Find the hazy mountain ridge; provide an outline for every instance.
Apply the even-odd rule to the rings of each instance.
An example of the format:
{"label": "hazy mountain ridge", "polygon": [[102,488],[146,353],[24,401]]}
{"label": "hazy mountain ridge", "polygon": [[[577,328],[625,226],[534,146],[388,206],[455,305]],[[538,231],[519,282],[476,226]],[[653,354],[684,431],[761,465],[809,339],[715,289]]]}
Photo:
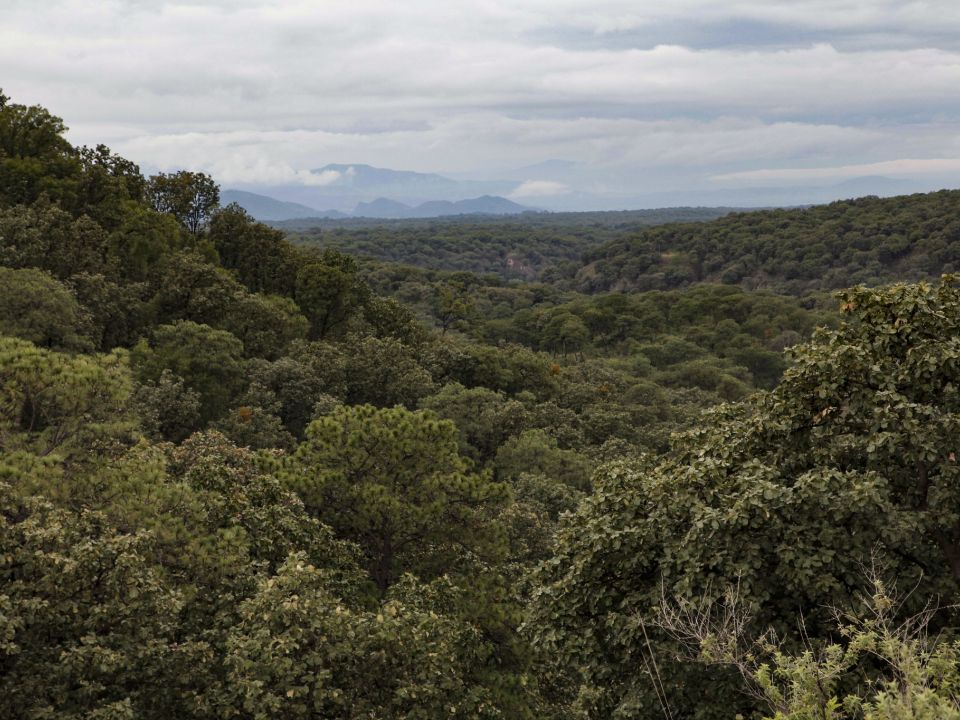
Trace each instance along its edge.
{"label": "hazy mountain ridge", "polygon": [[502,197],[486,195],[477,198],[467,199],[454,202],[442,200],[430,201],[411,207],[399,202],[385,198],[380,198],[370,203],[359,203],[354,212],[354,216],[392,219],[397,218],[419,218],[442,217],[456,215],[511,215],[535,211],[534,208],[521,205]]}
{"label": "hazy mountain ridge", "polygon": [[489,195],[455,201],[431,200],[413,206],[385,197],[380,197],[368,202],[359,202],[351,213],[333,209],[322,210],[297,203],[289,202],[251,192],[229,189],[221,192],[221,204],[226,205],[235,202],[258,220],[266,222],[281,222],[290,220],[362,218],[385,219],[425,218],[465,215],[511,215],[538,211],[534,208],[515,203],[503,197]]}
{"label": "hazy mountain ridge", "polygon": [[223,206],[233,203],[240,205],[251,215],[258,220],[266,222],[314,217],[333,218],[339,218],[348,217],[348,214],[333,210],[321,211],[315,208],[298,203],[283,201],[267,196],[239,190],[223,190],[220,199]]}
{"label": "hazy mountain ridge", "polygon": [[[358,204],[373,203],[383,198],[414,208],[433,201],[457,202],[484,196],[498,196],[520,203],[529,202],[542,209],[558,212],[613,211],[687,206],[712,207],[788,207],[823,203],[871,195],[883,197],[936,190],[955,184],[944,179],[940,182],[873,175],[853,177],[842,180],[812,180],[800,183],[758,181],[754,184],[732,182],[692,187],[675,187],[664,177],[663,190],[652,191],[639,186],[636,177],[613,173],[601,167],[559,159],[552,159],[526,166],[492,172],[492,179],[479,172],[449,175],[383,168],[361,163],[331,163],[311,170],[308,183],[298,185],[251,184],[238,186],[240,190],[311,208],[325,209],[316,216],[328,216],[331,210],[355,216]],[[293,214],[288,216],[270,215],[261,219],[276,221],[304,216]],[[416,217],[394,207],[395,214],[383,217]]]}

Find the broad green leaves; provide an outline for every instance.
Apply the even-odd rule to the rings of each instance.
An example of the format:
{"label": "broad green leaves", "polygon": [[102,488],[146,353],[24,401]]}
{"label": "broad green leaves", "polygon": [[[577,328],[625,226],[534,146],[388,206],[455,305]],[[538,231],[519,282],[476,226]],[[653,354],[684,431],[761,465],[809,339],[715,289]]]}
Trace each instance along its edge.
{"label": "broad green leaves", "polygon": [[[917,586],[914,603],[937,593],[951,595],[960,576],[960,486],[955,447],[960,428],[960,343],[960,293],[948,276],[938,287],[901,285],[879,290],[853,289],[842,296],[848,319],[837,331],[824,330],[792,352],[793,364],[776,390],[705,414],[697,429],[677,438],[674,451],[660,462],[612,464],[598,475],[596,492],[561,531],[557,556],[544,564],[531,626],[541,644],[582,667],[588,678],[608,689],[611,710],[650,687],[639,662],[648,649],[637,619],[654,620],[662,595],[694,598],[722,591],[724,584],[738,581],[760,628],[771,625],[787,636],[795,633],[794,617],[804,611],[807,632],[816,636],[825,621],[824,604],[847,605],[857,590],[861,564],[875,553],[882,554],[902,583]],[[703,671],[691,671],[684,684],[706,676]],[[655,633],[658,653],[670,652]]]}

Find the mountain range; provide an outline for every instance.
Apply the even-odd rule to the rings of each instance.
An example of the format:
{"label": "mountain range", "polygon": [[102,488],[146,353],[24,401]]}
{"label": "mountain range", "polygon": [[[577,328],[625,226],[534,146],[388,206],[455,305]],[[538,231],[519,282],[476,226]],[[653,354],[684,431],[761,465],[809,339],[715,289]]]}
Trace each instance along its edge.
{"label": "mountain range", "polygon": [[369,165],[334,163],[313,169],[304,183],[283,185],[249,184],[223,191],[224,202],[237,202],[257,218],[268,222],[317,217],[423,218],[465,214],[511,214],[533,209],[524,203],[546,211],[629,210],[687,206],[782,207],[816,204],[869,195],[884,197],[939,189],[943,184],[898,178],[868,176],[810,185],[714,186],[653,191],[640,189],[638,175],[609,175],[582,163],[556,159],[497,173],[498,179],[455,178],[439,174],[380,168]]}
{"label": "mountain range", "polygon": [[311,218],[322,219],[341,219],[350,217],[384,219],[424,218],[469,215],[512,215],[536,211],[536,209],[524,206],[502,197],[486,195],[480,197],[455,201],[441,200],[432,200],[412,206],[384,197],[379,197],[369,202],[359,202],[351,213],[331,209],[321,210],[298,203],[278,200],[271,197],[250,192],[228,189],[221,192],[221,204],[237,203],[256,219],[266,222],[278,222],[288,220]]}

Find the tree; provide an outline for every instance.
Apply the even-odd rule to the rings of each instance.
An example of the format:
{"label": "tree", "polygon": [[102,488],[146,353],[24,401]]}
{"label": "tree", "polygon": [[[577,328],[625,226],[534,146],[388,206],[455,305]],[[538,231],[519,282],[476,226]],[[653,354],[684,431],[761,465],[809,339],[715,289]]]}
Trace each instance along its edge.
{"label": "tree", "polygon": [[522,430],[527,419],[527,413],[523,404],[517,400],[507,398],[505,394],[484,388],[468,389],[457,383],[452,383],[445,386],[437,393],[421,400],[420,406],[454,422],[461,436],[461,453],[483,463],[491,461],[500,447],[508,437]]}
{"label": "tree", "polygon": [[[901,610],[904,598],[891,591],[891,585],[882,578],[883,567],[865,566],[866,588],[852,609],[833,608],[835,631],[829,641],[807,642],[803,648],[788,649],[773,631],[754,638],[744,634],[751,621],[741,606],[738,586],[728,586],[721,603],[705,598],[695,602],[665,599],[662,610],[664,627],[695,660],[706,665],[729,665],[742,675],[746,691],[760,702],[765,720],[808,720],[815,717],[839,720],[960,720],[960,701],[955,690],[960,679],[960,644],[937,633],[931,625],[943,611],[931,602],[919,615],[903,617]],[[806,623],[801,616],[798,625]]]}
{"label": "tree", "polygon": [[92,324],[68,288],[42,271],[34,269],[13,270],[0,266],[0,334],[18,337],[31,342],[38,346],[57,350],[74,351],[93,350],[93,344],[88,334]]}
{"label": "tree", "polygon": [[253,360],[248,365],[247,377],[251,380],[246,394],[256,399],[256,404],[265,407],[275,407],[275,411],[289,432],[298,438],[302,438],[305,428],[313,418],[315,405],[330,391],[324,377],[314,373],[309,365],[294,358],[284,356],[273,362],[263,360]]}
{"label": "tree", "polygon": [[205,228],[213,213],[219,206],[219,187],[210,176],[199,172],[180,171],[170,174],[160,173],[149,178],[146,189],[147,196],[156,211],[170,214],[188,231],[196,237]]}
{"label": "tree", "polygon": [[228,272],[197,253],[188,251],[168,255],[157,265],[152,278],[153,297],[151,303],[160,321],[188,320],[213,326],[222,326],[230,311],[237,295],[243,295],[243,288]]}
{"label": "tree", "polygon": [[146,199],[146,181],[136,164],[111,152],[107,146],[99,144],[93,148],[83,147],[78,150],[81,169],[73,211],[75,215],[87,214],[108,230],[117,227],[132,210]]}
{"label": "tree", "polygon": [[98,718],[162,718],[178,675],[204,659],[204,646],[178,636],[178,622],[185,596],[165,585],[161,572],[149,562],[151,539],[147,533],[121,534],[108,525],[101,514],[92,512],[78,514],[56,509],[40,498],[21,498],[4,483],[0,483],[0,714],[5,717]]}
{"label": "tree", "polygon": [[223,415],[243,387],[242,343],[230,333],[190,321],[178,321],[172,324],[156,326],[149,342],[143,340],[133,349],[132,358],[137,377],[142,382],[159,381],[165,369],[184,380],[186,387],[199,395],[201,402],[200,419],[203,424]]}
{"label": "tree", "polygon": [[294,555],[282,566],[276,576],[262,582],[255,595],[241,605],[239,622],[229,631],[227,660],[232,707],[239,709],[241,718],[285,717],[300,720],[371,718],[456,718],[470,719],[503,717],[492,692],[478,683],[486,649],[475,627],[448,614],[456,590],[442,580],[425,587],[408,576],[392,587],[382,603],[373,610],[362,610],[343,602],[331,589],[328,575],[307,563],[304,557]]}
{"label": "tree", "polygon": [[108,246],[114,272],[124,281],[139,280],[146,280],[161,261],[183,246],[181,228],[175,219],[169,215],[159,213],[148,207],[138,206],[126,215],[110,235],[108,239]]}
{"label": "tree", "polygon": [[553,315],[544,330],[543,335],[543,342],[555,352],[560,352],[564,358],[569,352],[579,352],[589,342],[590,336],[588,328],[580,318],[569,312],[561,312]]}
{"label": "tree", "polygon": [[369,287],[358,277],[356,262],[348,256],[329,250],[324,252],[318,261],[303,265],[296,274],[294,299],[311,322],[311,338],[322,339],[347,320],[369,298]]}
{"label": "tree", "polygon": [[343,354],[343,368],[346,391],[346,400],[351,404],[370,404],[380,406],[404,405],[411,408],[416,406],[418,400],[433,391],[435,386],[429,371],[419,363],[420,353],[391,337],[384,338],[366,337],[351,334],[340,347]]}
{"label": "tree", "polygon": [[426,342],[428,335],[427,330],[417,318],[413,311],[393,298],[386,298],[373,295],[368,300],[364,306],[364,316],[377,338],[392,338],[410,347],[418,347]]}
{"label": "tree", "polygon": [[475,302],[468,287],[464,283],[450,281],[436,287],[433,305],[433,311],[443,335],[451,328],[461,329],[468,327],[470,323],[476,319],[476,313]]}
{"label": "tree", "polygon": [[307,429],[307,438],[283,468],[284,477],[312,513],[335,529],[341,537],[357,542],[365,553],[369,573],[382,593],[407,570],[427,579],[455,569],[459,548],[496,557],[500,540],[497,526],[484,517],[481,508],[504,501],[507,488],[480,475],[469,473],[457,450],[456,426],[427,412],[412,412],[401,407],[380,409],[369,406],[338,407],[328,415],[314,420]]}
{"label": "tree", "polygon": [[186,386],[182,378],[173,374],[169,369],[164,368],[157,380],[149,380],[137,386],[133,394],[132,398],[143,432],[152,439],[180,442],[200,427],[200,417],[201,401],[199,394]]}
{"label": "tree", "polygon": [[589,487],[590,476],[593,466],[587,457],[575,450],[559,448],[556,439],[541,429],[531,429],[524,431],[517,436],[507,440],[497,451],[494,464],[497,477],[506,480],[517,480],[525,473],[533,473],[548,477],[556,483],[583,490]]}
{"label": "tree", "polygon": [[125,353],[119,351],[105,355],[68,355],[37,347],[24,340],[0,337],[0,447],[5,453],[24,448],[42,457],[53,454],[74,455],[81,459],[90,454],[91,446],[99,446],[101,451],[110,450],[110,440],[125,440],[134,426],[126,410],[132,383]]}
{"label": "tree", "polygon": [[238,291],[228,304],[225,316],[219,319],[219,324],[243,341],[245,356],[272,359],[280,357],[291,342],[297,339],[306,339],[310,324],[291,299],[280,296]]}
{"label": "tree", "polygon": [[[818,637],[831,627],[824,606],[848,607],[854,598],[862,561],[879,552],[901,582],[917,586],[912,603],[937,595],[952,596],[960,578],[960,471],[956,459],[960,402],[960,295],[951,276],[938,285],[899,285],[875,291],[860,287],[843,293],[841,308],[849,319],[837,330],[819,330],[810,344],[793,348],[791,366],[777,390],[707,413],[697,429],[678,439],[674,450],[665,459],[615,463],[597,475],[596,490],[560,532],[557,556],[545,564],[531,622],[541,644],[580,667],[589,681],[604,689],[601,711],[644,717],[634,704],[640,696],[655,702],[655,691],[642,669],[652,647],[661,660],[674,654],[668,639],[648,629],[663,593],[689,599],[713,593],[738,577],[746,605],[760,628],[770,627],[797,641],[794,617],[803,611],[807,636]],[[735,707],[732,676],[669,664],[667,690],[676,711],[699,693],[693,688],[708,681],[718,709]]]}
{"label": "tree", "polygon": [[[211,427],[222,433],[237,445],[254,450],[269,449],[292,449],[295,445],[295,438],[285,429],[281,420],[272,410],[258,405],[241,404],[215,422]],[[242,397],[241,402],[246,400]]]}
{"label": "tree", "polygon": [[91,335],[98,349],[108,351],[118,347],[131,347],[142,334],[149,318],[149,309],[145,297],[149,291],[146,283],[119,283],[101,274],[79,273],[71,276],[67,282],[73,294],[90,316]]}
{"label": "tree", "polygon": [[5,96],[0,108],[0,205],[30,204],[44,193],[57,200],[69,200],[74,192],[79,165],[75,150],[63,136],[67,129],[62,120],[39,106],[27,106],[10,102]]}
{"label": "tree", "polygon": [[75,273],[103,271],[105,264],[107,238],[101,227],[87,217],[75,219],[44,196],[30,205],[19,205],[0,212],[0,263],[11,267],[22,268],[30,267],[42,269],[62,280]]}
{"label": "tree", "polygon": [[237,204],[233,203],[215,212],[211,219],[209,235],[223,266],[234,271],[239,281],[252,292],[273,293],[292,296],[298,268],[298,251],[286,241],[282,232],[256,221]]}

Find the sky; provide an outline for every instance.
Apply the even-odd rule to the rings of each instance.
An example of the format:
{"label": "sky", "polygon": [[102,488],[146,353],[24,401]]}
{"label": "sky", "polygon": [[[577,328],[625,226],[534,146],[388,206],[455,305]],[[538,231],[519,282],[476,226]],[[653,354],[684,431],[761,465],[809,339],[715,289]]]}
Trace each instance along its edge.
{"label": "sky", "polygon": [[149,171],[187,168],[212,173],[223,185],[324,185],[335,178],[309,172],[328,163],[356,163],[473,178],[510,178],[520,182],[517,197],[556,198],[576,192],[593,194],[833,183],[870,174],[960,186],[960,115],[960,3],[955,0],[588,0],[96,0],[0,0],[0,87],[17,102],[43,105],[65,119],[75,144],[104,143]]}

